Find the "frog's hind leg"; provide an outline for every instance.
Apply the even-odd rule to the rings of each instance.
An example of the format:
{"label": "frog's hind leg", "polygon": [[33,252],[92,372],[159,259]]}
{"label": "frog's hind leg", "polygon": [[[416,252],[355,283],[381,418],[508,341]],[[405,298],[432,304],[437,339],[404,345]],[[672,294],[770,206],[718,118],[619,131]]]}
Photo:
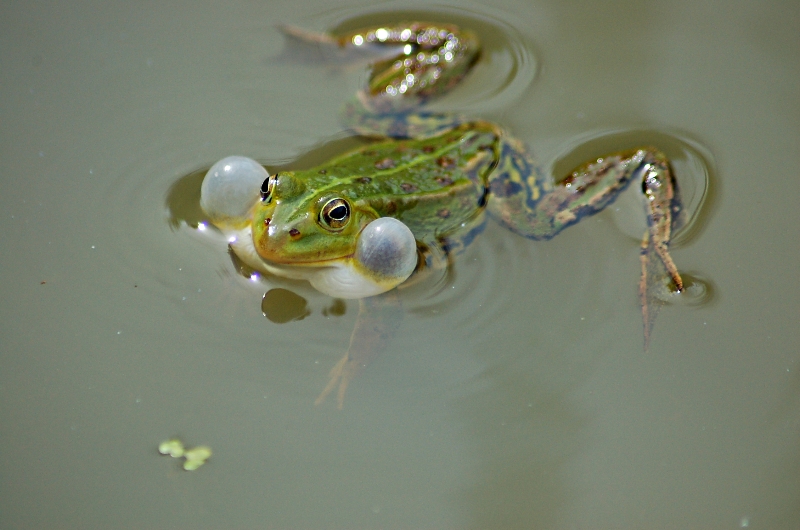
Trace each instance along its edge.
{"label": "frog's hind leg", "polygon": [[650,147],[610,154],[580,166],[565,179],[554,185],[536,173],[532,162],[522,146],[514,141],[507,140],[502,148],[508,152],[489,180],[491,194],[487,208],[498,221],[512,230],[530,239],[549,239],[586,216],[596,213],[611,203],[632,180],[639,180],[644,194],[648,228],[643,241],[641,254],[642,272],[639,290],[645,327],[645,347],[649,340],[650,332],[657,308],[655,293],[659,290],[659,283],[666,275],[672,283],[675,291],[683,291],[683,281],[668,251],[672,231],[680,221],[681,207],[674,178],[667,158],[660,150]]}
{"label": "frog's hind leg", "polygon": [[668,251],[674,216],[680,209],[676,193],[676,184],[664,153],[652,147],[614,153],[581,165],[562,181],[554,185],[540,175],[530,158],[517,141],[505,139],[500,164],[489,177],[490,197],[487,207],[491,214],[511,230],[531,239],[550,239],[562,230],[588,216],[598,212],[614,201],[632,180],[641,179],[648,225],[648,240],[652,241],[654,250],[663,262],[678,290],[682,289],[682,281]]}
{"label": "frog's hind leg", "polygon": [[680,227],[685,221],[685,214],[679,196],[677,186],[668,161],[662,153],[656,152],[642,173],[642,191],[646,198],[648,229],[643,238],[640,251],[641,273],[639,291],[644,327],[644,349],[648,349],[653,325],[659,309],[663,302],[662,295],[667,288],[661,281],[665,278],[670,278],[674,292],[684,291],[683,281],[669,253],[668,248],[673,230]]}
{"label": "frog's hind leg", "polygon": [[359,300],[359,314],[351,338],[349,348],[345,354],[330,371],[328,383],[315,401],[315,405],[321,405],[337,386],[337,409],[342,409],[347,388],[349,384],[372,358],[381,352],[394,335],[402,320],[402,308],[395,289],[384,294]]}
{"label": "frog's hind leg", "polygon": [[382,59],[373,63],[365,93],[370,97],[386,96],[395,99],[408,99],[411,95],[424,100],[448,91],[468,73],[480,55],[480,44],[476,34],[466,29],[454,25],[420,21],[395,23],[361,29],[337,37],[342,45],[351,45],[357,48],[370,46],[397,49],[396,55]]}
{"label": "frog's hind leg", "polygon": [[452,89],[471,69],[480,55],[480,44],[474,32],[452,25],[427,22],[403,22],[357,30],[337,37],[342,46],[397,48],[396,55],[374,61],[371,66],[368,83],[355,100],[346,105],[342,121],[360,135],[399,138],[422,138],[433,137],[464,122],[464,118],[420,109],[425,102]]}

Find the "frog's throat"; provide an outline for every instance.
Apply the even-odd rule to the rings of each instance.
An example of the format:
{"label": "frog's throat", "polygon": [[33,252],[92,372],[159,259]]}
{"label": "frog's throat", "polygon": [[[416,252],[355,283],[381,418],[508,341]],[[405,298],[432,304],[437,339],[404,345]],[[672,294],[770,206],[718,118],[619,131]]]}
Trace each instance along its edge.
{"label": "frog's throat", "polygon": [[251,226],[235,230],[226,231],[226,236],[231,247],[239,259],[254,269],[285,278],[307,280],[316,290],[333,297],[347,299],[358,299],[377,295],[390,290],[403,282],[389,280],[372,276],[365,272],[362,267],[358,267],[352,257],[346,257],[342,259],[292,265],[278,264],[267,261],[257,253],[253,240]]}

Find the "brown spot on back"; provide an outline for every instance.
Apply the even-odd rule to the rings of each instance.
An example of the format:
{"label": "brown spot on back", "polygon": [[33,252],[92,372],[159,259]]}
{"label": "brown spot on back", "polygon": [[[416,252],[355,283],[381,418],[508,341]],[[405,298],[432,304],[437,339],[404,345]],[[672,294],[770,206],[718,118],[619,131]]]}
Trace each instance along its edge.
{"label": "brown spot on back", "polygon": [[422,152],[425,153],[430,153],[436,150],[435,149],[434,147],[430,145],[427,145],[422,147]]}
{"label": "brown spot on back", "polygon": [[396,213],[397,209],[397,204],[393,201],[389,201],[386,205],[386,213],[389,215]]}
{"label": "brown spot on back", "polygon": [[416,185],[409,183],[402,183],[400,187],[404,191],[408,193],[414,192],[418,190],[418,188]]}
{"label": "brown spot on back", "polygon": [[370,183],[372,179],[369,177],[365,176],[357,179],[357,182],[364,184]]}
{"label": "brown spot on back", "polygon": [[443,187],[451,185],[453,183],[453,179],[449,177],[444,177],[440,176],[435,178],[436,182]]}
{"label": "brown spot on back", "polygon": [[445,169],[452,169],[456,167],[456,161],[451,157],[445,156],[441,156],[435,161],[439,166]]}
{"label": "brown spot on back", "polygon": [[437,216],[443,219],[449,218],[451,214],[450,210],[445,208],[442,208],[444,209],[440,209],[437,213]]}
{"label": "brown spot on back", "polygon": [[376,161],[375,164],[376,169],[382,170],[394,168],[396,164],[393,159],[387,157],[383,159]]}

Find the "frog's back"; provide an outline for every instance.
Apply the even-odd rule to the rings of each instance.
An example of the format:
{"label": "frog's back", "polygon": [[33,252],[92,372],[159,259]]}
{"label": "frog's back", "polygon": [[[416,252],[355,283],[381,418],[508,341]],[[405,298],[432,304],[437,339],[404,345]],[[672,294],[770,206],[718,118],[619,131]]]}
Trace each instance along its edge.
{"label": "frog's back", "polygon": [[439,136],[418,140],[388,140],[374,143],[342,155],[321,166],[296,174],[312,189],[345,197],[355,204],[368,205],[380,216],[396,217],[407,225],[418,240],[427,242],[450,235],[482,213],[486,203],[488,175],[497,164],[497,154],[500,132],[495,126],[481,122],[462,125]]}

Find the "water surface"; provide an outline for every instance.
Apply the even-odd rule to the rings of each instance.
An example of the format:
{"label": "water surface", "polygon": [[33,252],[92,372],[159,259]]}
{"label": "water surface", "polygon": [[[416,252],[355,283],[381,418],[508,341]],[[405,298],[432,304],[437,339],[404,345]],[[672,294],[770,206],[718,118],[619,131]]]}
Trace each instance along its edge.
{"label": "water surface", "polygon": [[[278,167],[343,136],[337,109],[363,83],[364,69],[338,69],[280,61],[279,22],[320,30],[380,19],[371,3],[251,2],[106,5],[96,2],[9,4],[0,9],[0,247],[3,251],[0,358],[0,527],[21,528],[797,528],[800,523],[800,367],[797,264],[800,49],[797,3],[662,2],[657,5],[507,1],[484,5],[455,2],[432,7],[388,3],[380,10],[427,14],[439,20],[473,21],[487,41],[487,52],[473,77],[441,104],[500,122],[532,147],[546,169],[560,167],[593,141],[642,135],[644,142],[671,136],[697,148],[711,179],[699,216],[673,247],[680,270],[707,283],[713,294],[698,304],[669,304],[660,311],[648,352],[644,352],[637,294],[639,241],[622,202],[545,243],[529,242],[492,224],[432,290],[411,292],[397,336],[352,385],[341,413],[332,402],[313,407],[329,369],[346,351],[358,304],[341,305],[297,282],[280,284],[307,299],[308,317],[279,325],[262,316],[260,300],[269,287],[238,275],[222,242],[174,219],[171,203],[190,216],[193,201],[168,202],[177,181],[227,155],[241,153]],[[208,464],[190,474],[156,451],[159,442],[177,434],[190,445],[209,444],[215,452]]]}

